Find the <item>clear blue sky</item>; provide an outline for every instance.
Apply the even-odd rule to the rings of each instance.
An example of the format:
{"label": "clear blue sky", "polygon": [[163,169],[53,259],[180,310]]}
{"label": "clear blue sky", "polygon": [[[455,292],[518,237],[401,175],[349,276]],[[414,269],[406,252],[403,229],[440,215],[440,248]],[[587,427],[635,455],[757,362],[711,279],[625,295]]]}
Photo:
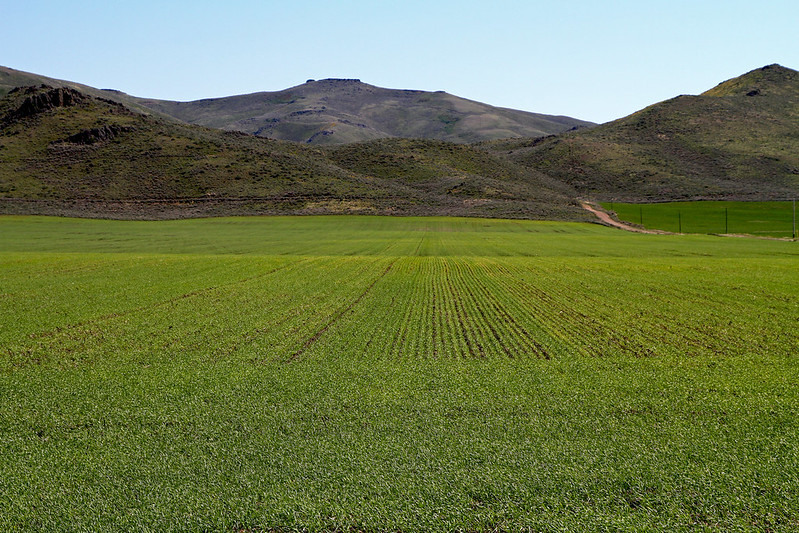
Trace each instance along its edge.
{"label": "clear blue sky", "polygon": [[494,105],[603,122],[624,116],[645,106],[681,94],[698,94],[722,81],[767,64],[776,63],[799,70],[799,3],[795,0],[657,0],[441,1],[431,0],[269,1],[77,1],[0,0],[0,65],[104,88],[118,89],[137,96],[185,100],[288,88],[311,78],[346,77],[389,88],[440,90]]}

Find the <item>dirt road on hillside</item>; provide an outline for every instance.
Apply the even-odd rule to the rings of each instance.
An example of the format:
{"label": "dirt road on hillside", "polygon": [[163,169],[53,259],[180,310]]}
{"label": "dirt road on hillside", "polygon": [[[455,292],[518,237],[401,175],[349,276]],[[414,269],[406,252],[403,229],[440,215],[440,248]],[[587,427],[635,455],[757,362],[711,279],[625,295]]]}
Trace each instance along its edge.
{"label": "dirt road on hillside", "polygon": [[586,210],[594,214],[603,223],[607,225],[628,231],[649,234],[671,234],[673,233],[660,230],[649,230],[629,225],[613,219],[608,213],[593,206],[585,201],[581,201],[581,206]]}

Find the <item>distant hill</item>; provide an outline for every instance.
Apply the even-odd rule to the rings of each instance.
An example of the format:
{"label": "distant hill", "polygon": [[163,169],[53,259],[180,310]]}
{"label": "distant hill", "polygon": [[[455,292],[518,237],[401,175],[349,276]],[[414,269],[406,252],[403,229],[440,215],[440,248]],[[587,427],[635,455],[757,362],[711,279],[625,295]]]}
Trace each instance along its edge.
{"label": "distant hill", "polygon": [[284,90],[185,102],[138,98],[119,91],[101,90],[83,85],[0,67],[0,96],[15,86],[45,84],[57,87],[72,87],[90,95],[112,99],[140,111],[147,111],[187,123],[247,133],[269,138],[316,144],[339,144],[393,137],[437,139],[463,143],[502,138],[542,136],[595,125],[593,123],[568,117],[547,115],[496,107],[460,98],[443,92],[385,89],[350,79],[310,80],[302,85]]}
{"label": "distant hill", "polygon": [[789,198],[799,194],[799,72],[777,65],[769,65],[725,82],[698,96],[680,96],[648,107],[627,117],[593,128],[545,138],[491,142],[482,146],[517,163],[547,174],[574,187],[580,195],[606,200],[653,201],[688,199],[728,199],[755,200]]}
{"label": "distant hill", "polygon": [[[287,91],[181,104],[140,100],[118,92],[88,88],[67,82],[12,90],[0,101],[0,213],[39,213],[142,218],[269,213],[354,213],[481,216],[569,220],[588,220],[574,199],[581,196],[597,200],[658,201],[689,199],[767,200],[799,197],[799,72],[777,65],[770,65],[724,82],[698,96],[678,96],[607,124],[543,137],[499,139],[468,144],[440,140],[381,137],[375,126],[336,122],[345,126],[327,135],[313,129],[331,108],[342,110],[347,102],[366,117],[371,97],[375,110],[385,102],[384,91],[353,80],[321,80]],[[326,142],[325,137],[342,139],[354,131],[379,138],[364,142],[325,146],[276,140],[185,123],[210,121],[208,126],[223,127],[253,115],[266,98],[291,120],[271,117],[274,136],[284,126],[314,137],[314,142]],[[433,127],[427,119],[412,120],[414,102],[427,98],[439,105],[483,106],[441,93],[398,91],[408,115],[395,123],[458,134],[462,119]],[[32,76],[7,69],[0,72],[0,88],[27,80]],[[321,94],[340,95],[323,100]],[[376,115],[393,116],[386,109]],[[173,117],[179,107],[184,117]],[[307,110],[309,102],[320,109]]]}
{"label": "distant hill", "polygon": [[141,105],[188,123],[244,132],[264,137],[319,144],[339,144],[390,137],[437,139],[455,142],[472,142],[499,138],[540,136],[593,125],[592,123],[562,116],[552,116],[495,107],[457,97],[442,91],[436,92],[386,89],[349,79],[326,79],[317,81],[310,80],[305,84],[278,92],[266,92],[188,102],[174,102],[154,100],[137,100]]}
{"label": "distant hill", "polygon": [[44,86],[14,89],[0,100],[0,213],[47,214],[123,218],[169,218],[218,215],[360,213],[410,215],[450,215],[573,220],[589,219],[573,200],[574,190],[539,173],[472,146],[433,140],[385,139],[366,143],[321,149],[316,147],[180,123],[136,112],[112,100],[96,97],[71,87]]}

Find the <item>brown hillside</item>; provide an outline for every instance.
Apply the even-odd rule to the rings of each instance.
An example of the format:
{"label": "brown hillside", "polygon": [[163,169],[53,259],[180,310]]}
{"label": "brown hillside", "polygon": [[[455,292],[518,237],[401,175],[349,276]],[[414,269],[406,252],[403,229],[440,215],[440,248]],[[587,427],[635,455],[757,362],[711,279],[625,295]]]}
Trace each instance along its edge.
{"label": "brown hillside", "polygon": [[324,150],[303,145],[178,123],[137,113],[116,102],[96,98],[73,89],[38,86],[16,89],[0,100],[0,213],[27,213],[136,218],[260,214],[361,213],[411,215],[449,215],[586,220],[584,212],[573,202],[571,189],[476,148],[437,141],[386,140]]}
{"label": "brown hillside", "polygon": [[630,116],[590,129],[542,139],[500,141],[488,144],[489,149],[508,155],[514,161],[547,174],[573,186],[579,194],[605,200],[652,201],[687,199],[736,199],[747,200],[789,198],[799,194],[799,78],[796,71],[776,65],[771,65],[725,82],[699,96],[681,96],[651,106]]}

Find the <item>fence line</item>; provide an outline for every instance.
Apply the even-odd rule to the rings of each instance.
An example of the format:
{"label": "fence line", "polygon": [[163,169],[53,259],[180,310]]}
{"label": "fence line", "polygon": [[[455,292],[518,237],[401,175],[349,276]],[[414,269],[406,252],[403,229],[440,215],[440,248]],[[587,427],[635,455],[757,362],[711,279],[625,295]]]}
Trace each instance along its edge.
{"label": "fence line", "polygon": [[611,202],[606,206],[615,211],[619,219],[638,224],[649,229],[657,229],[681,233],[714,234],[740,234],[767,235],[796,238],[796,221],[795,200],[788,201],[752,202],[750,206],[742,205],[733,205],[715,206],[702,203],[676,205],[672,207],[668,203],[634,204]]}

